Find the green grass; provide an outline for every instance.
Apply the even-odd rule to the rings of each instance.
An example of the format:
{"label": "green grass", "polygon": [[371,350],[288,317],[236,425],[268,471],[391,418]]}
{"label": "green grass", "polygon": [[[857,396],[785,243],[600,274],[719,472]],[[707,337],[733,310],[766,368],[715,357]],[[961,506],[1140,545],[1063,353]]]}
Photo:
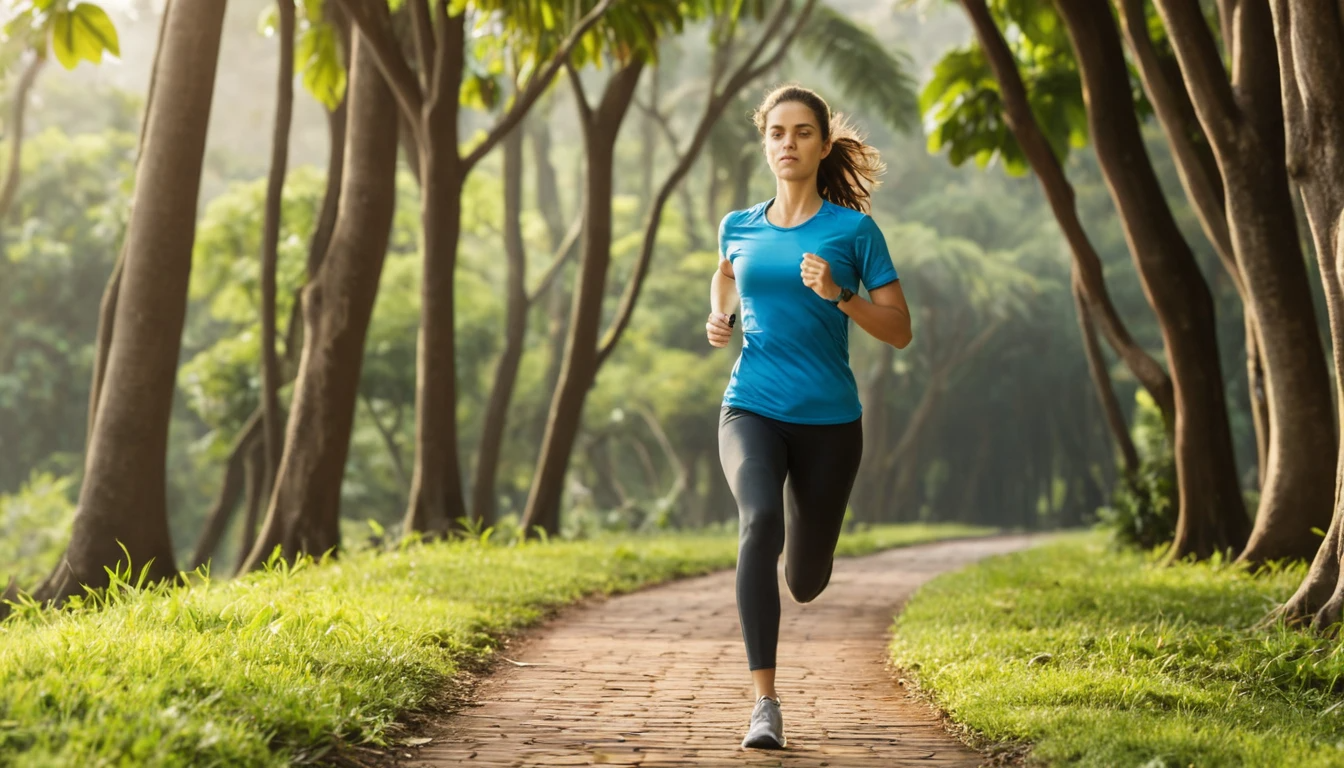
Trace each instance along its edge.
{"label": "green grass", "polygon": [[1344,654],[1339,643],[1284,629],[1254,630],[1269,609],[1293,593],[1306,569],[1301,565],[1257,578],[1227,564],[1185,564],[1163,569],[1141,554],[1112,551],[1101,536],[1074,534],[1033,550],[993,559],[927,583],[897,620],[892,656],[953,718],[981,738],[994,742],[1032,742],[1031,762],[1050,765],[1177,767],[1194,766],[1344,766]]}
{"label": "green grass", "polygon": [[[540,619],[547,610],[590,594],[620,592],[665,579],[732,566],[735,558],[735,537],[721,533],[502,546],[458,542],[416,546],[395,552],[361,552],[327,564],[275,570],[236,580],[143,591],[114,591],[109,606],[53,612],[21,610],[0,626],[0,765],[244,766],[313,761],[342,744],[384,744],[397,739],[397,717],[430,704],[455,674],[486,658],[504,634]],[[847,554],[987,531],[955,526],[890,526],[844,537],[840,550]]]}

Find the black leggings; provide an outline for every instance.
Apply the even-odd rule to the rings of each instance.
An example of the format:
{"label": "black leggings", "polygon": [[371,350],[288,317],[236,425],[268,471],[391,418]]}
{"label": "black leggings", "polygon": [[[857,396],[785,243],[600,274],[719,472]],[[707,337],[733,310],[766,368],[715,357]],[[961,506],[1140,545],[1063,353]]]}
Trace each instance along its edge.
{"label": "black leggings", "polygon": [[719,428],[719,446],[722,469],[739,506],[739,547],[736,582],[737,602],[750,670],[774,668],[780,618],[780,600],[776,570],[780,553],[785,551],[785,576],[788,587],[796,602],[808,603],[822,593],[830,579],[834,552],[862,452],[862,420],[836,425],[809,425],[784,422],[736,408],[723,407]]}

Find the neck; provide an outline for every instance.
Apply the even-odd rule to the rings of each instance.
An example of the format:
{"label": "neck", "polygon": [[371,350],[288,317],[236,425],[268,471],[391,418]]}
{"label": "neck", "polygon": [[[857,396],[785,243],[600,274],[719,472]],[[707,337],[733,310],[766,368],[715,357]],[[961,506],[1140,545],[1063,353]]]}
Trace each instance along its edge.
{"label": "neck", "polygon": [[822,199],[818,191],[815,176],[805,180],[793,180],[777,179],[777,187],[776,198],[771,207],[783,218],[789,219],[798,218],[806,218],[819,210],[822,204]]}

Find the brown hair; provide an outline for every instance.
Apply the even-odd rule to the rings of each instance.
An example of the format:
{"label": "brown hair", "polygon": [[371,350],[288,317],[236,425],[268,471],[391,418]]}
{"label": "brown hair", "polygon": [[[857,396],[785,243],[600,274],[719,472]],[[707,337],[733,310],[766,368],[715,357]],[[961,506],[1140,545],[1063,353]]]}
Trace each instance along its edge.
{"label": "brown hair", "polygon": [[864,137],[840,114],[832,114],[826,102],[815,91],[795,85],[787,85],[775,89],[766,96],[753,115],[753,121],[762,136],[766,133],[766,122],[769,112],[781,103],[798,102],[811,109],[817,119],[824,140],[832,140],[831,150],[820,162],[817,177],[818,192],[825,201],[866,213],[869,207],[871,191],[880,185],[877,177],[885,171],[885,165],[881,160],[877,149],[864,143]]}

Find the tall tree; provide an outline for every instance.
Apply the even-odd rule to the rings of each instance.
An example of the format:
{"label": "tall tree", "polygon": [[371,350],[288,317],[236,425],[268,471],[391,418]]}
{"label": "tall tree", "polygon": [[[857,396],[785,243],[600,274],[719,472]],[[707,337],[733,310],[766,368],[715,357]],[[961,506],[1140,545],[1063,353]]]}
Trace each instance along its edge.
{"label": "tall tree", "polygon": [[1241,552],[1251,526],[1239,491],[1218,352],[1212,295],[1164,197],[1140,133],[1119,32],[1106,0],[1055,0],[1068,32],[1081,74],[1093,142],[1147,296],[1157,314],[1171,367],[1176,406],[1175,445],[1180,502],[1176,536],[1168,556],[1173,559],[1210,556],[1216,552]]}
{"label": "tall tree", "polygon": [[1072,290],[1090,375],[1111,434],[1121,455],[1125,472],[1131,477],[1138,471],[1140,461],[1108,372],[1097,336],[1094,320],[1076,267],[1072,275]]}
{"label": "tall tree", "polygon": [[1234,36],[1225,42],[1231,57],[1232,76],[1229,82],[1218,47],[1197,0],[1158,0],[1197,113],[1224,179],[1227,208],[1226,217],[1236,258],[1243,275],[1248,306],[1261,340],[1269,411],[1268,452],[1258,514],[1241,560],[1253,563],[1285,558],[1308,558],[1315,554],[1320,539],[1311,529],[1327,527],[1332,514],[1336,444],[1329,379],[1317,329],[1311,293],[1284,164],[1284,121],[1271,12],[1267,3],[1236,0],[1220,4],[1220,13],[1237,15],[1225,24]]}
{"label": "tall tree", "polygon": [[598,102],[591,103],[574,68],[569,69],[582,129],[585,152],[584,232],[581,262],[571,312],[571,320],[559,382],[554,392],[540,455],[523,517],[525,531],[538,526],[551,533],[557,531],[565,477],[581,422],[583,405],[600,369],[615,348],[633,313],[653,254],[661,215],[668,199],[692,165],[724,109],[745,85],[761,76],[783,56],[809,16],[816,0],[807,0],[784,32],[792,3],[780,2],[758,39],[725,80],[712,82],[710,93],[686,148],[679,152],[676,165],[660,186],[645,220],[641,249],[609,329],[598,337],[610,263],[614,150],[619,128],[632,101],[641,71],[652,50],[638,46],[611,76]]}
{"label": "tall tree", "polygon": [[278,250],[282,198],[288,160],[289,139],[293,108],[294,54],[296,15],[293,0],[278,0],[278,34],[280,47],[271,159],[265,207],[265,219],[261,250],[261,336],[262,402],[266,479],[262,487],[272,487],[283,449],[283,417],[279,401],[281,370],[277,350],[276,309]]}
{"label": "tall tree", "polygon": [[1182,79],[1179,64],[1170,52],[1160,50],[1150,31],[1152,23],[1144,0],[1119,0],[1121,24],[1146,93],[1167,139],[1180,181],[1208,239],[1234,286],[1242,306],[1249,399],[1257,453],[1258,483],[1263,486],[1268,463],[1270,418],[1261,341],[1253,304],[1247,295],[1245,282],[1234,252],[1227,214],[1227,205],[1221,172]]}
{"label": "tall tree", "polygon": [[[1273,0],[1272,5],[1286,134],[1286,163],[1289,175],[1299,188],[1314,242],[1329,313],[1336,377],[1344,382],[1344,287],[1338,267],[1344,260],[1344,234],[1338,224],[1344,217],[1344,106],[1344,27],[1338,3],[1321,0],[1291,3],[1286,0]],[[1304,580],[1292,597],[1272,615],[1293,623],[1308,623],[1320,632],[1337,627],[1344,615],[1344,503],[1339,484],[1344,477],[1344,452],[1339,452],[1333,520]]]}
{"label": "tall tree", "polygon": [[[579,19],[566,38],[542,61],[533,62],[532,77],[483,140],[464,154],[459,146],[459,95],[464,84],[464,57],[469,45],[467,14],[497,9],[483,3],[410,2],[414,61],[404,56],[393,32],[388,7],[384,0],[337,0],[367,39],[408,124],[419,161],[424,261],[421,322],[417,366],[416,452],[410,496],[404,527],[407,532],[443,534],[452,522],[465,516],[458,443],[454,279],[461,222],[461,194],[465,176],[523,117],[571,53],[614,0],[601,0]],[[509,26],[523,36],[536,37],[539,30],[571,6],[557,9],[548,4],[536,13],[504,16]]]}
{"label": "tall tree", "polygon": [[320,555],[339,546],[340,492],[357,401],[364,346],[392,226],[395,203],[395,175],[399,144],[397,114],[393,95],[372,56],[364,34],[353,35],[345,169],[335,229],[318,274],[303,290],[304,342],[283,456],[261,532],[242,567],[247,570],[265,562],[277,546],[286,560],[302,553]]}
{"label": "tall tree", "polygon": [[108,583],[107,567],[144,569],[150,579],[171,578],[176,572],[166,511],[165,468],[169,420],[185,311],[201,171],[225,8],[225,0],[175,0],[166,8],[161,52],[154,74],[158,88],[146,119],[143,155],[136,174],[136,202],[129,224],[120,293],[105,380],[85,462],[85,471],[70,545],[51,575],[33,594],[39,600],[59,602],[87,587],[102,587]]}
{"label": "tall tree", "polygon": [[[322,202],[309,243],[304,282],[312,282],[326,255],[334,229],[343,179],[346,127],[345,85],[348,78],[349,28],[336,6],[323,4],[318,0],[304,0],[300,46],[310,54],[302,63],[304,83],[308,90],[325,108],[328,132],[328,163]],[[245,558],[255,542],[257,514],[253,497],[263,490],[253,481],[254,449],[263,436],[264,404],[244,421],[235,438],[226,461],[220,490],[211,506],[188,567],[194,569],[210,560],[220,544],[240,499],[244,499],[247,513],[242,532],[241,557]],[[292,306],[284,339],[284,354],[279,362],[281,381],[287,383],[294,379],[299,365],[303,335],[302,298],[297,296]],[[270,470],[270,478],[261,478],[268,488],[273,487],[275,470]],[[262,468],[266,468],[263,443]],[[281,22],[277,11],[275,27]]]}
{"label": "tall tree", "polygon": [[[1043,130],[1012,51],[984,0],[962,0],[998,90],[1000,108],[985,107],[983,99],[955,99],[954,82],[974,83],[979,65],[968,52],[944,61],[924,92],[924,106],[941,124],[932,144],[951,143],[955,162],[983,144],[1001,114],[1016,143],[1000,149],[1010,170],[1024,158],[1036,175],[1069,246],[1088,304],[1104,336],[1131,372],[1157,402],[1169,424],[1176,424],[1175,401],[1171,380],[1159,363],[1136,342],[1116,309],[1107,289],[1102,263],[1079,218],[1074,190],[1063,170],[1058,139],[1053,139]],[[985,113],[973,112],[965,118],[948,112],[964,105],[980,105]]]}
{"label": "tall tree", "polygon": [[472,494],[471,519],[487,526],[494,522],[496,506],[496,484],[508,413],[525,347],[528,313],[539,297],[549,294],[550,287],[571,253],[581,231],[581,221],[577,220],[557,248],[548,268],[536,286],[529,290],[526,279],[526,254],[523,238],[521,217],[522,207],[524,127],[518,126],[503,140],[503,229],[504,249],[508,264],[505,347],[497,363],[478,452]]}

